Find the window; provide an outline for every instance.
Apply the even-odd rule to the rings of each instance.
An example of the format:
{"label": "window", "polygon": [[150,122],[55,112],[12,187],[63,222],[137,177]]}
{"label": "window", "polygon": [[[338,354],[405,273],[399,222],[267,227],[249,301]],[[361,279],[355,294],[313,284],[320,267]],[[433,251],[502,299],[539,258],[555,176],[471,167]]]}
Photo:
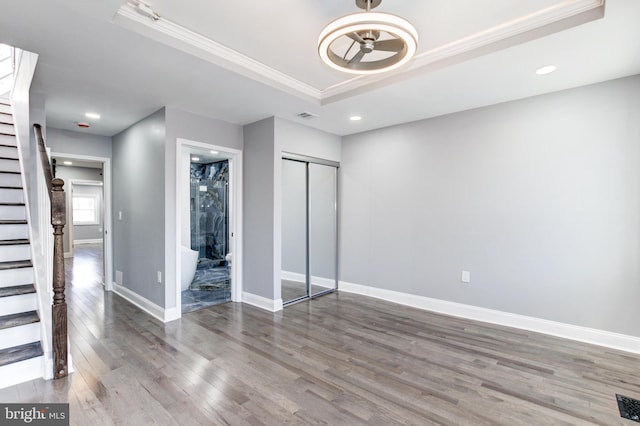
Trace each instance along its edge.
{"label": "window", "polygon": [[99,224],[99,202],[97,195],[87,194],[83,194],[81,195],[74,195],[72,200],[73,208],[73,225],[94,225]]}

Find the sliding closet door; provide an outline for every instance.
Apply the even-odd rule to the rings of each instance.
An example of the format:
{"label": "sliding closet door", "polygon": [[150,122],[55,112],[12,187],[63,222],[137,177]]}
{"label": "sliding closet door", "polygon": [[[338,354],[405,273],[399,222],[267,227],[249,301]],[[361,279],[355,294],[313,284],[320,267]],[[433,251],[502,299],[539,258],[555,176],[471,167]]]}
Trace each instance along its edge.
{"label": "sliding closet door", "polygon": [[286,305],[334,291],[337,287],[337,163],[291,154],[282,159],[282,256],[281,289],[283,303]]}
{"label": "sliding closet door", "polygon": [[285,303],[308,297],[307,276],[307,163],[298,161],[283,159],[282,164],[282,274],[281,289],[283,302]]}
{"label": "sliding closet door", "polygon": [[310,282],[310,296],[312,297],[337,288],[337,168],[332,166],[310,163],[308,167],[309,221],[309,260]]}

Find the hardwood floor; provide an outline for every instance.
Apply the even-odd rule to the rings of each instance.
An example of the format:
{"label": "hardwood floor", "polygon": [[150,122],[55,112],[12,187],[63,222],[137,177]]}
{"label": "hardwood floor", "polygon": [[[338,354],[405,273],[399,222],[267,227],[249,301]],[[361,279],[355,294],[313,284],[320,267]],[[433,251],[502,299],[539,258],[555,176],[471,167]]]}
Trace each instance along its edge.
{"label": "hardwood floor", "polygon": [[98,272],[91,273],[88,265],[78,261],[68,271],[69,330],[75,371],[69,378],[51,382],[37,380],[0,391],[0,402],[70,402],[71,424],[96,426],[106,424],[149,425],[243,424],[250,425],[312,424],[351,425],[437,424],[446,425],[629,425],[635,423],[620,418],[614,394],[640,398],[640,356],[528,332],[443,316],[354,295],[336,293],[308,302],[298,303],[275,315],[243,304],[229,303],[187,314],[179,321],[162,324],[119,297],[102,291]]}

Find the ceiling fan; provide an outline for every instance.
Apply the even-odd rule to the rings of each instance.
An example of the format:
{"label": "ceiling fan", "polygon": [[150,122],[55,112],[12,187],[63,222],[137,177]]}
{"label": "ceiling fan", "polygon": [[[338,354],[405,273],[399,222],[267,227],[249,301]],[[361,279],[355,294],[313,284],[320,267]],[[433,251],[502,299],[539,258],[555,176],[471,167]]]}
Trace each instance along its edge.
{"label": "ceiling fan", "polygon": [[356,0],[356,6],[366,11],[344,16],[333,21],[324,28],[319,37],[318,44],[318,49],[321,59],[331,67],[341,71],[356,74],[371,74],[385,72],[398,68],[407,63],[417,51],[418,35],[416,30],[407,20],[395,15],[370,11],[381,4],[381,0]]}

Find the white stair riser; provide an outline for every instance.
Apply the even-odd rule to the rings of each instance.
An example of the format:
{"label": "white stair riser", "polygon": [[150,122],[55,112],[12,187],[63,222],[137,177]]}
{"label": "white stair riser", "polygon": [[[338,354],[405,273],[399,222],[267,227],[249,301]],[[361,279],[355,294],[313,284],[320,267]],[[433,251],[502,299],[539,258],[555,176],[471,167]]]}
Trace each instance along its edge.
{"label": "white stair riser", "polygon": [[0,287],[9,287],[22,285],[33,284],[34,282],[34,272],[32,267],[27,268],[19,268],[7,270],[0,270]]}
{"label": "white stair riser", "polygon": [[28,229],[27,225],[23,224],[19,224],[5,225],[0,224],[0,239],[10,240],[21,239],[28,239]]}
{"label": "white stair riser", "polygon": [[[0,188],[0,203],[24,203],[23,190],[21,189],[16,189]],[[0,234],[0,237],[2,237],[2,234]]]}
{"label": "white stair riser", "polygon": [[37,306],[36,293],[27,294],[0,298],[0,316],[8,315],[37,310]]}
{"label": "white stair riser", "polygon": [[12,206],[0,205],[0,220],[26,220],[26,210],[24,206]]}
{"label": "white stair riser", "polygon": [[5,329],[0,329],[0,350],[11,347],[18,346],[39,341],[41,336],[41,324],[39,322],[29,324],[16,327],[12,327]]}
{"label": "white stair riser", "polygon": [[7,114],[12,114],[12,108],[8,105],[7,105],[0,103],[0,112]]}
{"label": "white stair riser", "polygon": [[20,171],[19,166],[19,162],[15,160],[0,159],[0,171],[5,171],[18,172]]}
{"label": "white stair riser", "polygon": [[18,158],[18,150],[15,148],[3,146],[0,146],[0,157],[11,158]]}
{"label": "white stair riser", "polygon": [[15,136],[5,135],[0,135],[0,145],[17,146],[16,138]]}
{"label": "white stair riser", "polygon": [[42,356],[11,364],[0,367],[0,389],[12,386],[21,383],[37,379],[43,377],[44,369],[44,357]]}
{"label": "white stair riser", "polygon": [[0,245],[0,262],[7,262],[14,261],[29,260],[31,256],[30,252],[30,248],[29,244],[22,244],[18,245]]}
{"label": "white stair riser", "polygon": [[8,134],[12,135],[16,134],[14,132],[14,126],[12,125],[0,123],[0,133]]}
{"label": "white stair riser", "polygon": [[0,186],[21,187],[22,187],[21,175],[9,173],[4,173],[0,172]]}
{"label": "white stair riser", "polygon": [[11,114],[3,113],[1,114],[0,115],[0,122],[12,124],[14,124],[13,116]]}

